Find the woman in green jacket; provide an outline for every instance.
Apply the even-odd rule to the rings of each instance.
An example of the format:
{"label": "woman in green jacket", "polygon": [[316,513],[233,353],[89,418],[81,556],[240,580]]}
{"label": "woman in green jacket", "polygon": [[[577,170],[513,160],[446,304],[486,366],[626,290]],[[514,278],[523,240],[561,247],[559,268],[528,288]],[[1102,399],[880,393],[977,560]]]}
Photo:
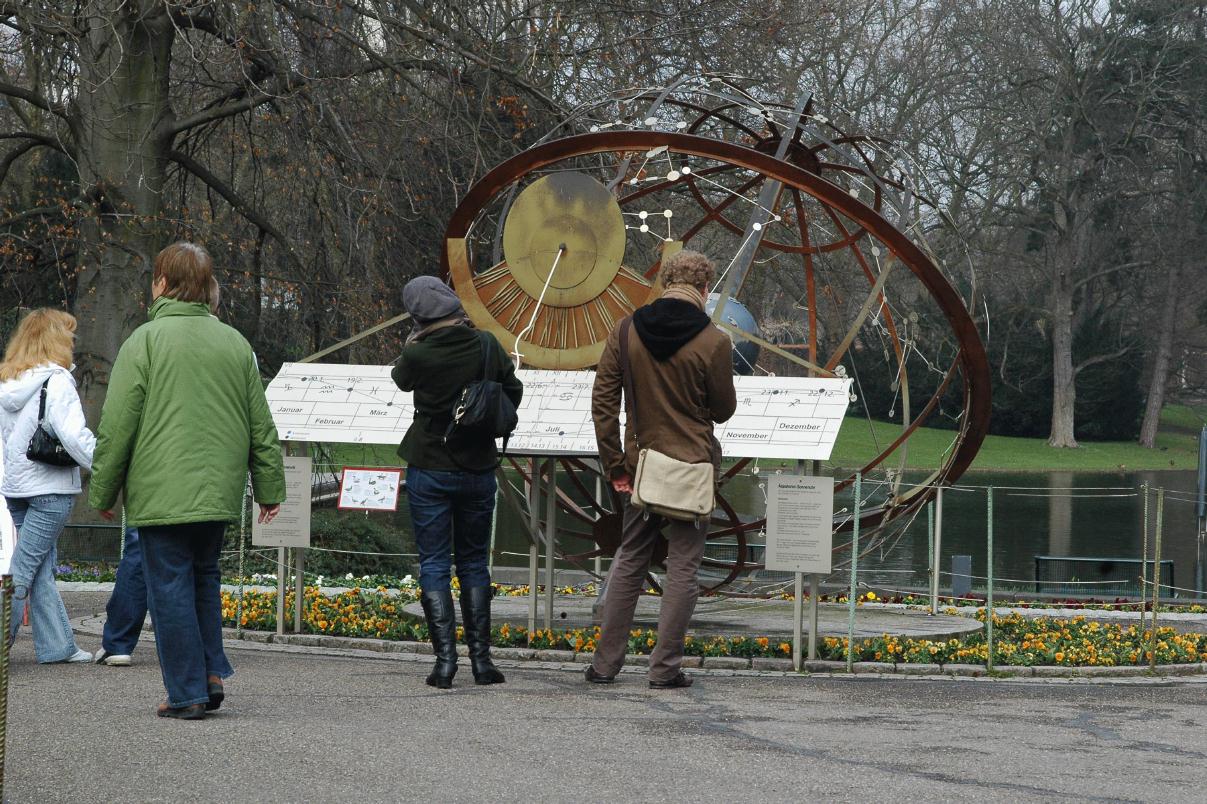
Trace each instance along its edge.
{"label": "woman in green jacket", "polygon": [[128,525],[139,530],[148,596],[167,701],[156,710],[159,716],[199,720],[224,699],[222,680],[233,672],[222,648],[219,556],[226,524],[239,518],[249,470],[261,522],[274,518],[285,495],[281,451],[251,347],[239,333],[209,314],[212,260],[203,247],[179,242],[162,250],[155,258],[149,321],[137,329],[121,347],[113,367],[98,432],[89,497],[92,506],[111,519],[119,492],[123,495]]}
{"label": "woman in green jacket", "polygon": [[[447,436],[453,407],[467,383],[484,378],[498,381],[509,399],[518,407],[524,390],[506,353],[492,334],[471,328],[457,295],[436,277],[425,276],[409,281],[403,290],[403,304],[417,324],[391,373],[398,388],[412,392],[416,415],[397,452],[407,461],[407,494],[420,565],[421,600],[437,661],[426,682],[438,688],[450,688],[456,669],[455,617],[450,586],[452,557],[455,552],[465,638],[476,684],[503,683],[504,677],[490,659],[490,606],[492,590],[488,567],[489,537],[495,503],[497,452],[494,439],[484,435]],[[491,376],[486,377],[488,358]]]}

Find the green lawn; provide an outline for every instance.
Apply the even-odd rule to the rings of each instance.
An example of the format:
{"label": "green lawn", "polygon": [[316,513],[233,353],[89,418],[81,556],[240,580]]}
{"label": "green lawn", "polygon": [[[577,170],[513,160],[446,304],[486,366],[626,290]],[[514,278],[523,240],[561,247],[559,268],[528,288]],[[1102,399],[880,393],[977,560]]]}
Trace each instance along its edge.
{"label": "green lawn", "polygon": [[[1080,449],[1052,449],[1043,440],[992,436],[987,437],[972,467],[972,471],[1060,471],[1194,470],[1197,466],[1197,437],[1207,415],[1207,407],[1195,409],[1186,406],[1170,405],[1163,412],[1157,450],[1143,449],[1133,442],[1082,442]],[[852,468],[867,460],[892,441],[901,431],[900,425],[851,417],[844,424],[828,467]],[[920,428],[909,440],[908,467],[936,468],[952,442],[953,431]],[[400,465],[395,446],[332,444],[330,448],[336,463],[355,466]]]}
{"label": "green lawn", "polygon": [[[1207,416],[1207,410],[1171,405],[1164,412],[1155,450],[1144,449],[1134,442],[1082,442],[1079,449],[1054,449],[1047,446],[1045,440],[994,436],[986,437],[971,470],[1002,471],[1031,471],[1062,470],[1075,471],[1194,470],[1197,466],[1197,444],[1198,432]],[[901,425],[852,418],[845,422],[830,462],[835,467],[854,466],[888,444],[901,432]],[[910,437],[908,466],[934,468],[951,444],[953,432],[922,428]]]}

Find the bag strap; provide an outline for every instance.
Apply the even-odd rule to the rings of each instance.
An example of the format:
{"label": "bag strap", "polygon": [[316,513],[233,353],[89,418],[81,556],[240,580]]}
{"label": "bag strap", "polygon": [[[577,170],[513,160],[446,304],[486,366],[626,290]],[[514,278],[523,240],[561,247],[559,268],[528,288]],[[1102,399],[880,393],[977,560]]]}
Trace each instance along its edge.
{"label": "bag strap", "polygon": [[47,377],[41,387],[39,405],[38,420],[37,424],[40,428],[43,424],[44,419],[47,394],[47,389],[50,377]]}
{"label": "bag strap", "polygon": [[619,336],[620,361],[624,386],[624,393],[627,403],[629,418],[629,424],[633,431],[635,441],[640,449],[640,444],[637,427],[637,403],[633,385],[633,380],[629,354],[629,334],[632,321],[631,316],[626,318],[621,322]]}
{"label": "bag strap", "polygon": [[478,331],[478,338],[480,343],[483,361],[482,380],[486,381],[494,378],[492,354],[493,350],[489,348],[489,341],[484,332]]}

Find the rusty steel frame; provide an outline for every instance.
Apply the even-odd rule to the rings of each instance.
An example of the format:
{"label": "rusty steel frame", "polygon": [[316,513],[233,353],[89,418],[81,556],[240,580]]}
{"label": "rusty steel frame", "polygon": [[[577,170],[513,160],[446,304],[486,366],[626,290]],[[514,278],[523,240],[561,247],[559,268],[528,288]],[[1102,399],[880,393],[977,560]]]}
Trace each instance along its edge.
{"label": "rusty steel frame", "polygon": [[[842,244],[854,245],[865,233],[876,237],[920,282],[938,306],[960,345],[938,391],[890,445],[862,468],[864,472],[876,467],[898,448],[932,414],[959,368],[962,380],[965,412],[954,450],[926,484],[891,500],[884,505],[861,512],[861,527],[872,527],[915,510],[933,495],[933,484],[950,484],[960,477],[972,462],[987,433],[990,411],[990,373],[987,356],[975,323],[956,290],[952,287],[927,254],[873,208],[823,177],[751,147],[687,133],[634,130],[598,132],[574,135],[542,143],[497,165],[470,189],[450,218],[445,234],[445,243],[468,246],[468,235],[479,213],[500,193],[505,191],[529,173],[567,159],[601,153],[641,151],[663,146],[677,154],[715,160],[759,174],[757,180],[778,180],[795,194],[804,193],[819,202],[836,221],[835,211],[859,226],[857,233],[843,232]],[[745,533],[762,527],[762,519],[743,524],[721,494],[719,500],[729,522],[719,522],[722,534],[737,536],[739,554],[733,564],[719,563],[720,568],[729,568],[728,578],[710,588],[715,591],[746,571],[760,566],[746,561]],[[595,519],[561,491],[558,496],[566,510],[581,521]],[[723,216],[726,204],[716,207],[701,205],[707,220],[732,226]],[[810,245],[781,249],[798,253],[804,258],[828,249]],[[744,458],[721,477],[722,485],[750,462]],[[896,358],[903,358],[895,326],[890,327]],[[450,247],[441,250],[445,276],[450,274]],[[881,202],[879,179],[869,175],[877,189],[873,195],[877,207]],[[810,354],[816,360],[814,327],[810,327]],[[563,558],[593,559],[597,550]],[[870,267],[859,253],[860,268],[870,279]],[[829,163],[830,169],[860,173],[856,169]],[[813,271],[807,270],[807,285],[812,288]],[[692,181],[684,183],[693,192],[699,193]],[[648,191],[669,187],[675,183],[667,182]],[[836,486],[840,490],[850,484],[849,478]],[[468,253],[457,257],[469,261]],[[799,213],[799,195],[794,199]]]}

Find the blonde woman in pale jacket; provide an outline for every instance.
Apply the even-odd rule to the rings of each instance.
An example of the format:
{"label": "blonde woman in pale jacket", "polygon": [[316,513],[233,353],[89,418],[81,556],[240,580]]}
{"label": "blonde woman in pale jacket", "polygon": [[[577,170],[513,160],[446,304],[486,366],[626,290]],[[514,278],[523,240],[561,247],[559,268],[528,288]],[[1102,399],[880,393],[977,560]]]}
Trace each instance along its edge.
{"label": "blonde woman in pale jacket", "polygon": [[[67,521],[81,487],[80,467],[90,470],[96,438],[87,427],[71,370],[76,320],[68,313],[51,309],[32,310],[19,324],[8,344],[0,368],[0,436],[3,446],[4,476],[0,489],[17,529],[18,538],[10,568],[14,586],[11,643],[28,601],[36,658],[41,663],[88,662],[92,655],[77,646],[53,575],[57,560],[57,540]],[[43,387],[47,390],[43,427],[52,432],[79,466],[61,467],[29,460],[25,453],[38,425],[40,401]]]}

